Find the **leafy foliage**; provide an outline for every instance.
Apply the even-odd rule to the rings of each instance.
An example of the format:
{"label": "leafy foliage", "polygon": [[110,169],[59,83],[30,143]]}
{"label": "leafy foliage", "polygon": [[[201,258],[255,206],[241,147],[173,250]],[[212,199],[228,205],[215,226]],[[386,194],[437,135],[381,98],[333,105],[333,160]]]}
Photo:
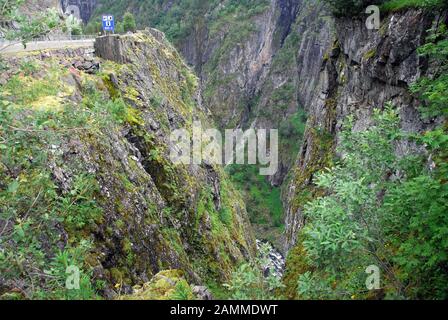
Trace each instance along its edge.
{"label": "leafy foliage", "polygon": [[446,1],[442,0],[389,0],[384,3],[381,7],[382,10],[387,12],[390,11],[395,11],[404,9],[409,8],[415,8],[436,9],[439,7],[446,7],[447,5]]}
{"label": "leafy foliage", "polygon": [[372,0],[325,0],[330,6],[333,12],[337,16],[350,16],[362,14],[366,8],[370,5],[379,5],[383,12],[395,11],[404,9],[409,8],[418,8],[433,9],[445,6],[448,4],[443,0]]}
{"label": "leafy foliage", "polygon": [[[49,125],[48,119],[49,113],[41,111],[23,119],[19,118],[20,111],[15,107],[2,101],[0,128],[1,136],[0,147],[1,151],[0,162],[0,228],[0,270],[4,281],[19,288],[23,297],[30,298],[65,299],[72,298],[76,299],[96,297],[92,287],[88,269],[84,269],[84,257],[90,246],[87,242],[78,240],[78,233],[93,225],[101,217],[102,212],[91,199],[97,187],[95,182],[88,175],[75,177],[72,189],[66,194],[60,194],[48,168],[49,154],[45,151],[48,145],[54,145],[61,138],[54,132],[41,129]],[[66,268],[73,263],[81,269],[81,290],[65,290]],[[61,253],[55,253],[60,243],[60,228],[70,230],[72,245],[67,245]],[[16,282],[19,278],[26,279],[24,283]]]}
{"label": "leafy foliage", "polygon": [[[339,152],[342,156],[339,163],[333,168],[319,174],[315,179],[317,186],[325,191],[324,196],[308,203],[305,208],[306,227],[301,231],[300,243],[307,260],[303,265],[298,281],[297,293],[300,298],[326,299],[393,298],[446,299],[448,290],[448,215],[448,195],[447,176],[448,138],[446,122],[447,106],[446,95],[447,35],[445,26],[441,25],[437,30],[429,30],[428,43],[419,49],[419,53],[427,57],[436,70],[431,77],[422,78],[411,87],[411,91],[420,96],[422,103],[421,110],[424,117],[438,118],[439,126],[422,134],[401,132],[397,112],[390,106],[384,111],[376,111],[373,124],[365,131],[352,131],[353,118],[349,118],[341,136]],[[364,270],[371,265],[377,265],[381,271],[381,289],[376,291],[366,290],[365,281],[367,277]],[[396,151],[398,145],[405,142],[419,148],[423,152],[398,155]]]}
{"label": "leafy foliage", "polygon": [[273,274],[273,270],[264,270],[264,266],[268,266],[269,262],[268,254],[270,250],[270,245],[264,243],[259,251],[259,255],[253,262],[241,265],[233,274],[229,283],[225,285],[231,293],[231,299],[238,300],[273,300],[277,299],[276,290],[282,288],[281,280]]}
{"label": "leafy foliage", "polygon": [[[273,187],[264,176],[260,176],[258,167],[249,165],[232,165],[227,168],[230,177],[239,189],[243,191],[245,196],[247,209],[252,223],[256,226],[261,227],[261,226],[276,229],[278,232],[283,226],[283,209],[279,187]],[[268,232],[264,231],[264,235],[258,235],[263,239],[276,242]]]}
{"label": "leafy foliage", "polygon": [[19,11],[20,6],[24,3],[24,0],[0,0],[0,33],[4,34],[6,39],[20,41],[25,47],[27,42],[35,38],[49,33],[53,29],[57,27],[60,23],[58,12],[54,9],[49,9],[44,12],[38,13],[32,18],[26,16]]}
{"label": "leafy foliage", "polygon": [[446,25],[441,25],[436,29],[431,31],[430,35],[428,38],[428,43],[418,49],[419,54],[428,58],[439,65],[438,71],[433,78],[424,77],[411,86],[411,91],[416,94],[419,94],[423,103],[422,108],[423,115],[427,117],[433,117],[442,115],[447,117],[448,109],[448,98],[446,94],[448,91],[448,69],[447,65],[448,57],[448,31]]}
{"label": "leafy foliage", "polygon": [[[303,242],[310,263],[317,271],[304,273],[299,279],[298,293],[303,298],[333,298],[368,297],[369,293],[364,285],[366,276],[363,271],[370,265],[378,265],[382,271],[382,291],[387,297],[436,298],[446,298],[448,278],[445,271],[448,261],[446,236],[448,231],[448,218],[446,214],[448,207],[448,188],[437,170],[428,170],[423,158],[415,155],[396,156],[395,147],[403,138],[411,139],[399,130],[399,118],[392,109],[375,113],[375,124],[363,132],[352,132],[349,124],[342,134],[340,152],[343,156],[339,165],[318,175],[315,183],[329,194],[306,205],[305,214],[308,223],[303,231],[305,238]],[[413,137],[416,142],[422,143],[422,137]]]}
{"label": "leafy foliage", "polygon": [[324,0],[331,8],[333,13],[337,16],[349,16],[358,15],[364,12],[365,8],[370,5],[380,4],[385,0],[378,0],[374,1],[370,0]]}
{"label": "leafy foliage", "polygon": [[137,28],[135,18],[133,14],[129,12],[126,12],[123,17],[123,30],[125,33],[128,32],[135,32]]}
{"label": "leafy foliage", "polygon": [[[87,129],[94,135],[100,127],[116,125],[123,121],[129,121],[131,113],[121,100],[111,101],[104,106],[102,96],[86,81],[83,88],[84,98],[83,105],[76,109],[71,103],[59,101],[66,92],[61,79],[64,75],[58,67],[46,66],[47,75],[36,80],[35,76],[44,66],[32,60],[24,60],[17,75],[13,76],[0,90],[0,275],[0,280],[5,288],[15,288],[13,293],[1,291],[3,298],[54,299],[89,299],[96,298],[96,291],[101,288],[101,283],[92,279],[90,266],[85,261],[91,252],[90,234],[102,220],[103,212],[96,200],[99,188],[96,178],[86,172],[75,173],[68,181],[68,189],[63,188],[54,181],[52,166],[63,166],[62,154],[58,148],[69,136]],[[80,269],[80,290],[66,290],[65,282],[67,277],[66,268],[73,265]],[[42,107],[39,101],[44,101]]]}
{"label": "leafy foliage", "polygon": [[190,286],[185,280],[181,280],[176,284],[174,293],[170,296],[170,299],[173,300],[181,301],[188,300],[194,300],[194,296],[192,290]]}

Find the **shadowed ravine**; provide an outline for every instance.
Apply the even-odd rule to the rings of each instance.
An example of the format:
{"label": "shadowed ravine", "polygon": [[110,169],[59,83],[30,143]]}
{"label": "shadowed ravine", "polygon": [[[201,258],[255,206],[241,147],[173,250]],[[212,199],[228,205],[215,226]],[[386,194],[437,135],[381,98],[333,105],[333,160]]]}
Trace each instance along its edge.
{"label": "shadowed ravine", "polygon": [[[448,7],[444,0],[263,0],[82,0],[7,1],[0,9],[0,300],[40,300],[104,299],[109,300],[309,300],[381,300],[446,299],[448,295],[448,210],[447,169]],[[256,147],[228,151],[222,139],[228,132],[236,134],[231,140],[237,145],[239,134]],[[104,14],[114,20],[114,31],[103,31]],[[220,154],[245,158],[242,162],[219,158]],[[261,174],[278,158],[273,173]],[[205,154],[215,145],[218,157]]]}

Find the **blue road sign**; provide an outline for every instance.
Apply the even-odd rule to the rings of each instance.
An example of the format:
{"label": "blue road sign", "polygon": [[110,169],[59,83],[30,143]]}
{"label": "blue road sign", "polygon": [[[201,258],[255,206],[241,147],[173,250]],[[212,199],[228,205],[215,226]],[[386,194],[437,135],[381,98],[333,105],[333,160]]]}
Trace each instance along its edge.
{"label": "blue road sign", "polygon": [[102,18],[102,23],[104,32],[105,31],[110,31],[114,32],[115,27],[114,16],[110,15],[104,15]]}

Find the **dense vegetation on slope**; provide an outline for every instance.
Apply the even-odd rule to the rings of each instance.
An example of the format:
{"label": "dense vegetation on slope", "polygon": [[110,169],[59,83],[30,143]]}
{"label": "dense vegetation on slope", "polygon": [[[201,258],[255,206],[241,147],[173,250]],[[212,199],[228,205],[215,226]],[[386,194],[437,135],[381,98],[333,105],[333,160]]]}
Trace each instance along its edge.
{"label": "dense vegetation on slope", "polygon": [[[95,200],[99,189],[98,183],[92,175],[85,172],[74,177],[73,185],[69,193],[62,194],[52,178],[48,163],[59,157],[56,150],[51,153],[47,150],[48,146],[56,146],[61,143],[62,137],[70,135],[75,131],[82,130],[97,117],[102,119],[101,123],[95,124],[97,130],[124,112],[124,105],[118,102],[106,104],[107,111],[101,110],[62,108],[58,97],[63,91],[63,86],[60,82],[57,65],[50,67],[46,79],[34,80],[31,76],[43,67],[32,61],[21,64],[21,74],[14,77],[1,89],[1,134],[0,149],[2,150],[0,175],[1,181],[0,203],[2,210],[1,220],[2,230],[0,244],[2,248],[0,259],[1,281],[4,286],[12,279],[23,278],[23,283],[14,294],[31,299],[40,298],[79,298],[86,299],[95,297],[95,289],[101,289],[102,282],[91,282],[91,273],[84,263],[92,246],[91,241],[81,235],[102,221],[103,211]],[[66,290],[64,285],[66,277],[66,268],[71,265],[76,265],[81,271],[81,290]],[[67,235],[71,238],[68,245],[61,246],[61,228],[67,229]],[[29,292],[27,286],[33,286],[33,290]],[[7,97],[16,97],[13,101]],[[5,293],[12,297],[14,293]]]}
{"label": "dense vegetation on slope", "polygon": [[[97,292],[110,297],[111,286],[119,293],[129,293],[132,285],[142,283],[161,269],[181,268],[191,281],[211,281],[222,283],[233,269],[232,265],[249,257],[253,248],[242,239],[251,237],[244,220],[245,209],[225,174],[215,168],[198,169],[194,175],[168,161],[166,142],[157,139],[169,138],[169,134],[160,132],[157,136],[144,123],[157,123],[161,130],[169,130],[169,121],[163,109],[171,110],[171,102],[176,106],[172,114],[189,119],[192,108],[198,108],[191,98],[194,88],[182,77],[184,85],[174,86],[173,80],[165,80],[166,74],[154,64],[151,70],[158,79],[151,105],[143,105],[138,97],[148,93],[143,87],[132,86],[129,71],[134,66],[103,62],[104,73],[88,75],[64,67],[65,61],[58,58],[42,61],[30,57],[19,61],[19,71],[10,65],[12,76],[1,88],[0,193],[1,217],[0,252],[1,292],[6,298],[13,293],[22,298],[94,298]],[[66,268],[72,265],[81,269],[81,290],[65,289]],[[177,55],[165,48],[164,52],[174,60],[163,66],[179,64],[179,73],[194,79]],[[116,82],[126,77],[127,86],[114,87],[110,81],[111,71]],[[152,41],[152,46],[158,43],[152,38],[139,37],[139,42]]]}
{"label": "dense vegetation on slope", "polygon": [[[404,298],[431,298],[446,299],[448,277],[445,272],[448,260],[446,238],[448,221],[446,216],[448,188],[442,177],[446,165],[440,162],[436,163],[437,170],[428,169],[425,158],[412,155],[397,157],[394,150],[397,140],[409,137],[398,130],[398,117],[392,110],[376,116],[376,123],[366,131],[358,133],[344,132],[340,151],[345,154],[340,164],[317,177],[316,184],[331,194],[306,205],[305,216],[308,222],[302,233],[304,237],[303,243],[311,270],[299,277],[298,293],[300,298],[364,298],[369,297]],[[376,265],[381,269],[382,292],[366,292],[364,266]],[[422,144],[434,139],[432,133],[428,133],[423,137],[415,137]]]}
{"label": "dense vegetation on slope", "polygon": [[[352,130],[350,117],[341,137],[338,152],[344,156],[334,162],[325,160],[331,168],[316,177],[315,182],[320,197],[306,204],[304,214],[307,223],[299,236],[299,244],[294,250],[293,272],[286,274],[287,292],[292,282],[295,291],[292,295],[299,298],[338,299],[386,298],[435,298],[442,299],[447,297],[447,218],[446,155],[447,145],[446,120],[438,127],[420,135],[406,133],[399,129],[399,118],[391,106],[376,113],[372,125],[366,130],[358,132]],[[447,69],[441,67],[433,78],[423,78],[410,88],[422,101],[421,113],[423,117],[440,118],[446,116]],[[420,54],[425,55],[433,62],[443,66],[447,61],[446,29],[442,27],[427,38],[429,43],[420,49]],[[247,169],[232,169],[236,181],[250,180],[253,186],[247,189],[251,206],[259,210],[262,197],[269,199],[267,206],[278,205],[263,192],[263,180],[253,179]],[[443,1],[392,0],[375,2],[385,11],[394,11],[412,7],[437,8],[447,4]],[[351,15],[359,13],[372,2],[350,1],[328,1],[337,15]],[[269,296],[269,290],[263,282],[258,281],[252,292],[245,286],[232,285],[235,297],[246,297]],[[367,291],[365,285],[365,267],[375,265],[381,269],[381,290]],[[192,31],[198,24],[182,24],[183,19],[178,17],[166,29],[171,38],[175,41]],[[403,141],[411,141],[426,151],[420,154],[397,155],[395,147]],[[286,85],[271,96],[279,108],[292,97]],[[246,277],[258,278],[246,264],[234,276],[235,283],[244,284]],[[213,76],[221,58],[225,56],[226,49],[212,59],[211,68],[207,72]],[[212,81],[208,94],[214,94],[213,86],[222,87],[225,83]],[[322,142],[332,140],[316,130],[316,136],[322,135]],[[239,41],[230,37],[229,45]],[[207,8],[201,6],[200,10],[207,12]],[[290,58],[294,54],[288,53],[285,57]],[[300,199],[305,202],[312,197]],[[280,53],[276,58],[283,58]]]}
{"label": "dense vegetation on slope", "polygon": [[[217,30],[225,25],[236,24],[240,27],[245,23],[247,23],[246,19],[266,9],[270,1],[262,0],[246,0],[242,1],[230,0],[223,1],[217,0],[205,1],[201,0],[173,1],[169,2],[156,0],[142,1],[127,0],[123,1],[107,0],[101,0],[96,15],[92,18],[87,30],[100,30],[98,18],[107,7],[107,11],[115,15],[120,21],[127,11],[135,14],[138,27],[143,28],[148,26],[155,27],[166,33],[167,37],[175,44],[194,32],[194,28],[205,19],[213,22],[210,29]],[[244,29],[240,29],[240,33],[244,33]]]}
{"label": "dense vegetation on slope", "polygon": [[347,16],[358,15],[364,12],[365,8],[366,8],[370,5],[379,5],[383,12],[395,11],[410,8],[418,8],[433,9],[442,7],[447,5],[446,1],[442,0],[323,0],[328,3],[332,9],[334,14],[340,16]]}
{"label": "dense vegetation on slope", "polygon": [[283,217],[283,206],[280,194],[281,191],[279,187],[273,187],[267,180],[265,176],[259,176],[259,167],[251,165],[232,165],[226,169],[235,185],[243,192],[247,209],[252,224],[260,239],[267,240],[274,244],[276,247],[281,248],[281,236],[284,224]]}

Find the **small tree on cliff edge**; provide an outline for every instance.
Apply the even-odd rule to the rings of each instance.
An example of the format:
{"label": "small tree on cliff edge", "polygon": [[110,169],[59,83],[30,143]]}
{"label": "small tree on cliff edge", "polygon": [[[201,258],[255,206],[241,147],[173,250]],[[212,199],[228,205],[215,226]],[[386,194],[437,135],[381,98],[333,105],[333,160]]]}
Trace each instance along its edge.
{"label": "small tree on cliff edge", "polygon": [[125,33],[131,31],[131,32],[135,32],[137,28],[135,18],[133,14],[129,12],[126,12],[123,18],[123,28]]}
{"label": "small tree on cliff edge", "polygon": [[26,43],[37,37],[48,34],[54,29],[60,26],[61,20],[56,9],[52,8],[35,14],[31,17],[28,17],[19,10],[24,3],[24,0],[0,0],[0,35],[8,40],[15,41],[21,41],[25,48]]}

